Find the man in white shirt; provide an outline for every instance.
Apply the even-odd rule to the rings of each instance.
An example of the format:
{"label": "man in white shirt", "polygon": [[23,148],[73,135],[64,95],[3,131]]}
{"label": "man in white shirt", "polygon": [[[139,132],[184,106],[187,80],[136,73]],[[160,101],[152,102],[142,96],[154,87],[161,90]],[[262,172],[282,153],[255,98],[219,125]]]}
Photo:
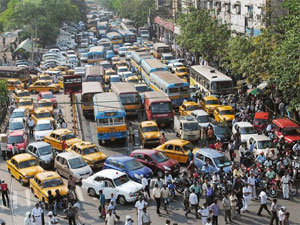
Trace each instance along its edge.
{"label": "man in white shirt", "polygon": [[263,189],[260,193],[259,195],[261,203],[259,210],[257,214],[259,216],[261,216],[261,213],[264,208],[268,213],[270,216],[271,214],[271,213],[267,207],[267,201],[268,197],[267,199],[266,189],[264,187]]}
{"label": "man in white shirt", "polygon": [[217,188],[217,186],[220,182],[220,176],[216,173],[218,172],[214,172],[213,176],[212,177],[212,181],[214,190],[218,189]]}
{"label": "man in white shirt", "polygon": [[112,213],[112,210],[108,210],[107,213],[105,220],[105,225],[115,225],[118,220],[117,219],[115,215],[115,214]]}
{"label": "man in white shirt", "polygon": [[156,211],[158,215],[160,214],[160,210],[161,198],[161,191],[159,187],[158,188],[158,184],[155,184],[155,186],[153,190],[153,198],[155,199],[156,203]]}
{"label": "man in white shirt", "polygon": [[285,172],[283,177],[281,179],[282,186],[283,196],[284,199],[289,199],[289,186],[290,178],[288,174],[286,173],[288,172]]}
{"label": "man in white shirt", "polygon": [[141,196],[140,196],[138,201],[135,204],[135,206],[137,213],[138,218],[137,225],[142,225],[142,221],[143,207],[144,209],[147,205],[147,203],[143,200]]}
{"label": "man in white shirt", "polygon": [[252,174],[251,172],[250,176],[247,181],[251,188],[251,198],[252,200],[257,198],[256,194],[255,179],[253,172]]}
{"label": "man in white shirt", "polygon": [[165,184],[168,184],[168,182],[173,182],[173,178],[171,174],[167,171],[166,171],[164,183],[165,181]]}
{"label": "man in white shirt", "polygon": [[300,141],[297,141],[297,143],[295,143],[292,149],[297,156],[300,151]]}
{"label": "man in white shirt", "polygon": [[280,225],[284,224],[283,223],[283,221],[286,211],[286,207],[284,206],[282,206],[279,211],[278,213],[278,217]]}
{"label": "man in white shirt", "polygon": [[28,121],[29,135],[31,137],[33,137],[34,123],[34,122],[31,116],[30,116]]}
{"label": "man in white shirt", "polygon": [[147,192],[149,197],[150,197],[149,183],[147,179],[141,175],[141,181],[143,188],[143,190]]}
{"label": "man in white shirt", "polygon": [[189,208],[188,210],[185,214],[186,218],[191,211],[191,208],[194,208],[195,209],[196,219],[198,218],[198,198],[196,194],[195,193],[195,189],[192,189],[192,192],[189,197],[189,202],[191,206],[190,210]]}
{"label": "man in white shirt", "polygon": [[200,214],[202,222],[203,225],[206,225],[207,218],[209,217],[209,209],[207,205],[207,203],[204,203],[203,205],[204,207],[200,209],[199,209],[198,213]]}
{"label": "man in white shirt", "polygon": [[41,219],[43,211],[38,202],[35,206],[36,207],[32,209],[32,213],[31,214],[33,218],[33,223],[34,221],[36,225],[42,225],[42,217]]}
{"label": "man in white shirt", "polygon": [[243,187],[242,191],[243,193],[244,202],[242,210],[244,213],[247,210],[249,201],[251,196],[251,188],[249,184],[248,183],[244,184],[247,186]]}

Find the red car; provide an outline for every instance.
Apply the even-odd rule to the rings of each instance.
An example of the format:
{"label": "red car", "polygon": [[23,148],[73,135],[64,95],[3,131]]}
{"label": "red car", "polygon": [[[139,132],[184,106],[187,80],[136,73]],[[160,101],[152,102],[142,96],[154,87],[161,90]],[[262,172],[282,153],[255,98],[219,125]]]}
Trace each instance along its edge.
{"label": "red car", "polygon": [[300,141],[300,129],[299,125],[292,121],[288,119],[282,118],[278,119],[276,119],[272,121],[273,123],[273,128],[275,132],[275,135],[279,138],[283,137],[286,143],[287,143],[291,146],[297,142],[298,141]]}
{"label": "red car", "polygon": [[45,92],[40,92],[38,95],[37,100],[39,101],[41,99],[50,99],[53,104],[54,109],[55,108],[57,107],[57,103],[56,96],[52,95],[54,94],[49,91],[43,91]]}
{"label": "red car", "polygon": [[13,131],[9,134],[8,138],[7,147],[8,153],[10,154],[12,150],[12,144],[14,143],[18,150],[24,153],[27,146],[28,142],[27,136],[25,132],[20,130],[21,131],[17,130],[18,131]]}
{"label": "red car", "polygon": [[258,130],[265,129],[267,127],[269,119],[269,113],[267,112],[256,112],[254,117],[253,126]]}
{"label": "red car", "polygon": [[146,149],[139,149],[141,150],[136,150],[131,153],[130,156],[133,157],[140,162],[151,169],[158,177],[163,177],[166,171],[167,172],[168,171],[171,175],[175,175],[176,176],[179,174],[180,168],[178,161],[171,159],[162,153],[156,150]]}

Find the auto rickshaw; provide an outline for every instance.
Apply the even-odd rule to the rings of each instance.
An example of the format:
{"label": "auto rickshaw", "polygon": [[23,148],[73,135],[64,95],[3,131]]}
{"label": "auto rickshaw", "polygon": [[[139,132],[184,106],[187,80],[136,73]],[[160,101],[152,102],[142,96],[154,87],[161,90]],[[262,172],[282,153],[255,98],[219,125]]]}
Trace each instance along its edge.
{"label": "auto rickshaw", "polygon": [[262,130],[266,128],[268,124],[269,118],[269,113],[267,112],[256,112],[254,117],[253,126],[258,130]]}

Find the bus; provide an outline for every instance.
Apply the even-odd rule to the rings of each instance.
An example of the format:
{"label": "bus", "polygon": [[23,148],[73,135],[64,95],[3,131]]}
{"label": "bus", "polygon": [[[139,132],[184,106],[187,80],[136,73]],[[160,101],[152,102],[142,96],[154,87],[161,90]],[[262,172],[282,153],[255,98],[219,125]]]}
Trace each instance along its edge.
{"label": "bus", "polygon": [[0,66],[0,79],[18,79],[23,82],[28,82],[31,78],[30,74],[29,69],[28,67],[24,67],[8,66]]}
{"label": "bus", "polygon": [[172,101],[174,107],[177,108],[182,104],[184,100],[186,100],[190,99],[189,84],[189,83],[184,81],[175,75],[171,73],[168,71],[155,71],[157,72],[152,72],[150,75],[150,86],[153,90],[157,91],[161,91],[165,93]]}
{"label": "bus", "polygon": [[154,57],[158,58],[159,60],[161,57],[162,53],[171,53],[170,47],[167,45],[163,43],[154,43],[153,46],[153,53]]}
{"label": "bus", "polygon": [[123,44],[123,39],[121,35],[119,33],[115,32],[110,32],[106,34],[108,39],[110,40],[112,45],[118,45],[122,46]]}
{"label": "bus", "polygon": [[85,81],[88,82],[94,82],[96,81],[100,83],[103,83],[103,77],[105,72],[103,67],[101,66],[88,66],[86,69]]}
{"label": "bus", "polygon": [[122,36],[123,40],[123,43],[130,43],[132,44],[137,41],[137,37],[136,34],[130,31],[124,30],[118,30],[118,33]]}
{"label": "bus", "polygon": [[141,73],[141,64],[142,60],[147,59],[153,58],[151,54],[147,51],[143,51],[139,52],[134,51],[131,53],[131,57],[132,56],[130,61],[132,66],[134,67],[135,71],[137,71],[140,75]]}
{"label": "bus", "polygon": [[83,116],[86,118],[94,116],[93,97],[95,94],[102,93],[104,92],[102,86],[99,82],[82,82],[81,104],[82,112],[83,112]]}
{"label": "bus", "polygon": [[119,96],[120,100],[124,107],[127,115],[138,115],[142,107],[142,101],[140,96],[138,92],[133,85],[127,82],[115,82],[111,83],[111,90]]}
{"label": "bus", "polygon": [[89,64],[92,64],[97,63],[103,60],[105,60],[106,48],[103,46],[94,46],[96,47],[92,47],[89,51],[87,56],[88,58],[87,60]]}
{"label": "bus", "polygon": [[107,30],[108,28],[108,22],[106,21],[102,22],[98,21],[97,24],[97,29],[100,30]]}
{"label": "bus", "polygon": [[145,104],[145,112],[147,120],[151,120],[156,121],[159,125],[163,126],[164,125],[169,125],[173,124],[174,113],[173,111],[172,102],[168,96],[164,93],[161,91],[152,91],[148,92],[144,92]]}
{"label": "bus", "polygon": [[94,115],[96,124],[97,136],[99,144],[101,144],[105,141],[113,141],[119,139],[126,141],[128,135],[126,122],[125,117],[126,117],[126,113],[122,104],[119,98],[116,93],[110,92],[95,94],[93,98],[94,110]]}
{"label": "bus", "polygon": [[141,65],[142,66],[141,75],[143,79],[148,86],[150,86],[151,81],[150,80],[150,75],[152,72],[163,71],[168,71],[168,67],[164,64],[159,61],[160,60],[153,58],[149,58],[151,59],[146,59],[142,60]]}
{"label": "bus", "polygon": [[223,95],[232,94],[233,90],[233,83],[231,78],[218,71],[214,68],[210,66],[198,65],[196,65],[191,67],[190,72],[190,85],[200,89],[200,90],[204,91],[207,95],[211,95],[218,96]]}

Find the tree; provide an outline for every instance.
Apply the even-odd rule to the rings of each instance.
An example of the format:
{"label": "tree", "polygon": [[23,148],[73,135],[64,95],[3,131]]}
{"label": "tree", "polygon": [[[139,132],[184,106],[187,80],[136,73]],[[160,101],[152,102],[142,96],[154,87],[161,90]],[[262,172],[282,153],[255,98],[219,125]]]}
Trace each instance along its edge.
{"label": "tree", "polygon": [[196,60],[201,56],[211,64],[218,67],[220,64],[221,58],[224,53],[224,51],[226,44],[230,37],[230,31],[227,27],[227,25],[221,24],[214,18],[211,15],[210,11],[206,10],[202,10],[190,9],[190,12],[187,14],[181,14],[179,18],[178,23],[180,27],[180,34],[177,39],[180,46],[195,54]]}

